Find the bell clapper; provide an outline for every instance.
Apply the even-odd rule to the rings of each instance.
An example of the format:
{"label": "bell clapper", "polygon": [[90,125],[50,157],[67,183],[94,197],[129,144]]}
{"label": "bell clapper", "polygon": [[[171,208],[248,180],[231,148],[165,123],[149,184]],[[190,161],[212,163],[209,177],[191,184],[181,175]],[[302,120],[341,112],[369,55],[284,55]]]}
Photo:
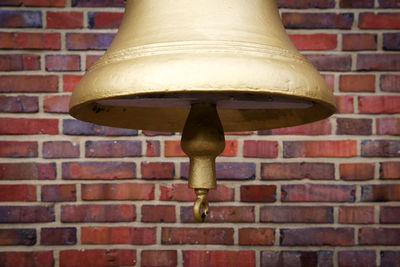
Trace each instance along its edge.
{"label": "bell clapper", "polygon": [[199,222],[204,222],[208,214],[209,207],[207,197],[209,189],[216,189],[216,176],[215,159],[224,149],[225,145],[224,132],[216,108],[216,104],[193,104],[184,127],[181,140],[181,144],[182,150],[190,157],[189,178],[189,187],[194,189],[197,197],[193,209],[194,218]]}

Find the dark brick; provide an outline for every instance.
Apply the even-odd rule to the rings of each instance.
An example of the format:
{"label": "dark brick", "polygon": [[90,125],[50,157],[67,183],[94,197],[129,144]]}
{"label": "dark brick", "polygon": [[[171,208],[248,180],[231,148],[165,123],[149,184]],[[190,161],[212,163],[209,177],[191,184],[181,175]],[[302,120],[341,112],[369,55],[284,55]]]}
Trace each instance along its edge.
{"label": "dark brick", "polygon": [[261,267],[333,267],[333,251],[261,251]]}
{"label": "dark brick", "polygon": [[269,245],[273,245],[274,243],[274,238],[275,240],[274,233],[275,235],[274,229],[268,228],[242,228],[240,229],[239,230],[239,245],[264,246]]}
{"label": "dark brick", "polygon": [[74,7],[125,7],[124,0],[72,0],[71,4],[73,8]]}
{"label": "dark brick", "polygon": [[339,266],[342,267],[376,267],[376,255],[375,251],[367,250],[363,250],[361,251],[339,251],[338,254]]}
{"label": "dark brick", "polygon": [[79,250],[62,250],[59,255],[60,267],[100,267],[123,266],[136,265],[136,250],[128,249],[108,249],[110,250],[102,249],[81,249]]}
{"label": "dark brick", "polygon": [[383,49],[386,50],[390,51],[391,50],[400,50],[400,33],[386,33],[388,34],[383,34]]}
{"label": "dark brick", "polygon": [[379,185],[362,185],[361,189],[362,191],[361,197],[361,201],[368,202],[379,202],[396,201],[400,201],[400,184],[381,184]]}
{"label": "dark brick", "polygon": [[400,260],[399,262],[400,255],[400,251],[381,251],[381,267],[400,267]]}
{"label": "dark brick", "polygon": [[54,222],[55,220],[54,206],[0,206],[0,214],[3,214],[0,217],[0,223],[35,223]]}
{"label": "dark brick", "polygon": [[142,218],[141,222],[153,222],[164,223],[162,222],[168,223],[172,223],[176,222],[175,207],[176,206],[170,205],[143,205],[141,210]]}
{"label": "dark brick", "polygon": [[330,163],[309,163],[304,162],[300,163],[261,163],[261,175],[262,179],[269,180],[288,180],[301,179],[324,180],[330,180],[334,179],[334,175],[335,171],[334,164]]}
{"label": "dark brick", "polygon": [[173,179],[175,176],[175,167],[174,163],[170,162],[143,162],[141,165],[141,175],[143,179]]}
{"label": "dark brick", "polygon": [[256,267],[255,251],[251,250],[239,250],[235,251],[229,250],[184,250],[183,253],[183,259],[184,267],[217,267],[224,266],[247,267]]}
{"label": "dark brick", "polygon": [[242,185],[240,188],[240,200],[243,202],[275,202],[276,200],[276,186],[274,185]]}
{"label": "dark brick", "polygon": [[355,192],[356,188],[352,185],[336,185],[314,184],[296,184],[294,185],[283,185],[281,189],[282,191],[282,196],[281,198],[283,202],[355,202]]}
{"label": "dark brick", "polygon": [[[21,245],[28,246],[34,245],[36,242],[36,230],[34,229],[0,229],[0,245],[5,246]],[[2,263],[4,264],[4,260]],[[0,258],[1,260],[1,255]]]}
{"label": "dark brick", "polygon": [[[373,50],[377,50],[377,35],[375,34],[343,34],[342,41],[342,47],[343,51],[354,51]],[[353,85],[357,86],[356,84]]]}
{"label": "dark brick", "polygon": [[364,119],[344,118],[337,118],[337,129],[336,134],[339,135],[371,135],[372,133],[372,119]]}
{"label": "dark brick", "polygon": [[123,13],[121,12],[90,12],[88,13],[89,27],[91,28],[100,29],[104,29],[119,28],[120,25],[123,17]]}
{"label": "dark brick", "polygon": [[140,157],[142,154],[141,148],[142,144],[141,141],[119,140],[112,141],[87,141],[85,144],[86,151],[85,153],[85,157]]}
{"label": "dark brick", "polygon": [[400,54],[358,54],[357,57],[357,65],[356,67],[358,71],[399,71],[400,69]]}
{"label": "dark brick", "polygon": [[[216,173],[217,179],[222,180],[251,180],[255,179],[255,164],[253,163],[226,162],[225,162],[216,162]],[[187,179],[189,171],[189,163],[181,163],[181,177]]]}
{"label": "dark brick", "polygon": [[387,92],[400,92],[400,75],[381,75],[380,83],[380,87],[382,91]]}
{"label": "dark brick", "polygon": [[72,201],[76,201],[76,186],[73,184],[60,184],[56,185],[42,185],[41,190],[41,198],[42,202],[53,202]]}
{"label": "dark brick", "polygon": [[[250,223],[255,221],[255,211],[253,206],[210,206],[209,213],[206,222],[211,223],[229,223],[227,222],[236,223]],[[193,214],[193,207],[192,206],[188,207],[181,207],[181,222],[188,223],[194,223],[195,221]]]}
{"label": "dark brick", "polygon": [[322,246],[326,245],[335,246],[349,246],[354,245],[354,229],[350,228],[299,228],[295,229],[280,229],[281,239],[281,246]]}
{"label": "dark brick", "polygon": [[161,243],[165,245],[193,244],[212,244],[229,245],[233,245],[233,236],[234,230],[231,228],[185,228],[167,227],[163,227],[161,235]]}
{"label": "dark brick", "polygon": [[68,135],[83,135],[104,136],[102,135],[111,136],[137,136],[138,132],[137,130],[126,129],[122,129],[118,128],[102,126],[90,123],[72,119],[63,120],[63,134]]}
{"label": "dark brick", "polygon": [[40,11],[10,10],[0,10],[0,28],[41,28],[42,26],[42,12]]}
{"label": "dark brick", "polygon": [[333,71],[342,72],[351,71],[352,65],[352,59],[350,55],[327,55],[313,54],[311,55],[309,54],[304,56],[320,71]]}
{"label": "dark brick", "polygon": [[42,228],[41,231],[41,235],[40,244],[43,245],[75,245],[77,242],[76,232],[76,228],[63,228],[59,227],[61,228]]}
{"label": "dark brick", "polygon": [[400,2],[397,0],[378,0],[379,4],[379,7],[384,8],[400,8]]}
{"label": "dark brick", "polygon": [[400,229],[396,228],[360,228],[358,234],[359,240],[359,244],[362,245],[400,245]]}
{"label": "dark brick", "polygon": [[380,209],[380,223],[383,224],[396,224],[400,223],[400,207],[398,206],[381,206]]}
{"label": "dark brick", "polygon": [[36,96],[27,96],[21,95],[19,96],[0,96],[0,112],[3,113],[34,113],[38,112],[39,108],[38,107],[38,97]]}
{"label": "dark brick", "polygon": [[77,222],[128,222],[135,221],[136,217],[135,206],[127,204],[115,205],[105,205],[99,204],[97,205],[65,205],[61,206],[61,221],[70,223]]}
{"label": "dark brick", "polygon": [[260,208],[260,222],[271,223],[333,223],[333,207],[318,207],[296,206],[265,206]]}
{"label": "dark brick", "polygon": [[361,143],[361,156],[366,157],[400,157],[400,141],[396,140],[363,140]]}
{"label": "dark brick", "polygon": [[374,6],[374,0],[340,0],[340,7],[343,8],[373,8]]}
{"label": "dark brick", "polygon": [[63,162],[62,165],[62,175],[63,179],[69,180],[80,179],[86,179],[90,180],[95,179],[103,180],[122,179],[130,179],[136,177],[136,167],[135,163],[125,162]]}
{"label": "dark brick", "polygon": [[344,13],[340,14],[332,13],[282,13],[282,20],[285,27],[291,29],[345,29],[351,29],[353,22],[354,18],[354,14],[350,13]]}
{"label": "dark brick", "polygon": [[328,8],[334,8],[335,6],[335,1],[333,0],[299,0],[295,1],[289,0],[278,0],[277,3],[279,8],[303,9],[315,8],[319,8],[323,9]]}

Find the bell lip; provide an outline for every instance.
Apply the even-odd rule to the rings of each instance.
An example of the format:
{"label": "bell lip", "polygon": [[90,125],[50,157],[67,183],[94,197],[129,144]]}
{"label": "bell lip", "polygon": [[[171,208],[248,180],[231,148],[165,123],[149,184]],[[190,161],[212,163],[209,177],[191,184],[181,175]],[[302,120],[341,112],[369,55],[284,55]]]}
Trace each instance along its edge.
{"label": "bell lip", "polygon": [[[70,102],[70,107],[69,114],[73,117],[80,120],[105,126],[131,129],[157,131],[164,132],[182,132],[185,121],[190,109],[188,108],[169,108],[121,106],[108,106],[102,105],[96,102],[102,99],[111,99],[116,97],[102,98],[92,100],[77,104]],[[286,95],[281,93],[272,93],[265,90],[263,91],[252,92],[247,89],[245,94],[280,96],[311,101],[315,104],[312,107],[303,109],[223,109],[217,109],[225,132],[233,132],[267,130],[295,126],[313,122],[324,119],[332,115],[336,112],[336,105],[333,96],[330,102],[303,96]],[[148,93],[140,93],[130,94],[135,96],[156,94],[162,93],[164,94],[181,92],[182,91],[172,91],[167,92],[163,91]],[[232,89],[223,91],[219,88],[217,93],[236,94],[239,92]],[[190,93],[210,93],[210,88],[201,90],[191,90]],[[255,121],[248,121],[239,118],[246,118],[249,116],[255,117]]]}

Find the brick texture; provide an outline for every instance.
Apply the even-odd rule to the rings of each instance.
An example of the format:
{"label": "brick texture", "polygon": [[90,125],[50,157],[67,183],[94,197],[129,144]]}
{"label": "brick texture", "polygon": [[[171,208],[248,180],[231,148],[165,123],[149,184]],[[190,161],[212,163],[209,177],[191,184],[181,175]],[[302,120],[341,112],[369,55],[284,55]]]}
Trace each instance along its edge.
{"label": "brick texture", "polygon": [[[399,267],[400,177],[400,1],[393,0],[276,0],[284,25],[293,44],[320,72],[335,96],[337,110],[333,116],[320,121],[291,127],[225,133],[226,147],[216,161],[217,188],[209,190],[209,216],[204,224],[196,224],[193,215],[194,190],[188,187],[189,160],[180,147],[181,133],[107,127],[74,119],[68,113],[71,94],[86,73],[105,52],[115,37],[123,19],[126,0],[0,0],[0,267],[115,267],[119,266],[214,267],[226,266],[253,267],[327,267],[364,266]],[[143,34],[155,34],[155,29],[143,28]],[[255,14],[248,18],[258,23],[260,17]],[[132,33],[136,33],[137,24],[131,26]],[[249,5],[254,1],[238,1]],[[279,72],[273,78],[279,81]],[[250,29],[254,36],[259,34]]]}

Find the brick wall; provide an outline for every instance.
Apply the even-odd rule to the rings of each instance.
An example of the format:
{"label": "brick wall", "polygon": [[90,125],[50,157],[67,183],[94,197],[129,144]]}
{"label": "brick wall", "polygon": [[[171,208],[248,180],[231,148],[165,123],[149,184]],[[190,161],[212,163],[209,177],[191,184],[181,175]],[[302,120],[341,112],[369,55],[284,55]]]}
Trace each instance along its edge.
{"label": "brick wall", "polygon": [[154,266],[275,266],[279,267],[346,266],[400,266],[400,70],[400,0],[279,0],[283,20],[294,43],[321,71],[337,97],[338,113],[329,119],[308,125],[282,129],[226,135],[227,147],[217,163],[218,189],[210,193],[211,213],[206,224],[195,224],[191,212],[194,195],[186,184],[188,161],[179,147],[180,134],[118,129],[89,124],[72,119],[67,113],[70,93],[85,71],[107,48],[115,34],[123,13],[123,0],[0,0],[0,266],[37,267],[59,266],[63,267]]}

